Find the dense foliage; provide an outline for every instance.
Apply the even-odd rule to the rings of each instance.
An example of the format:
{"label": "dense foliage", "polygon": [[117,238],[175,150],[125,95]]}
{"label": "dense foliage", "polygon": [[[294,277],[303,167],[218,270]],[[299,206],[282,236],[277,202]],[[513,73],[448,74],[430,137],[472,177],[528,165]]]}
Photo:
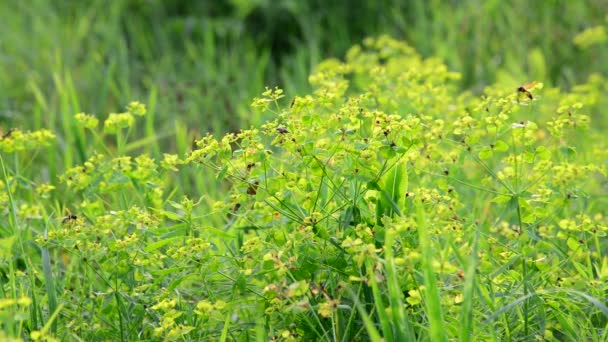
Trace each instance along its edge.
{"label": "dense foliage", "polygon": [[[334,58],[320,63],[309,78],[313,91],[294,97],[272,87],[251,103],[252,110],[271,119],[264,124],[222,136],[205,135],[192,145],[182,136],[183,154],[163,154],[161,158],[137,151],[151,139],[135,140],[138,118],[151,115],[144,104],[132,101],[123,113],[113,113],[102,119],[82,112],[70,118],[65,132],[7,130],[0,141],[2,167],[0,231],[2,338],[45,340],[356,340],[533,340],[605,340],[608,323],[607,179],[608,147],[601,130],[607,126],[603,114],[608,84],[599,73],[567,92],[535,82],[518,86],[500,84],[485,88],[481,96],[458,90],[459,73],[450,71],[438,58],[422,58],[411,46],[383,35],[350,48],[343,62]],[[55,136],[70,136],[79,157],[63,161],[67,171],[49,180],[54,165],[31,170],[34,160],[45,160],[65,143]],[[190,196],[179,195],[178,184],[191,184]]]}
{"label": "dense foliage", "polygon": [[[194,131],[235,132],[252,124],[258,125],[266,118],[251,114],[247,105],[266,85],[279,86],[291,94],[309,93],[307,76],[323,58],[343,56],[347,49],[368,36],[387,34],[406,40],[424,56],[442,58],[451,69],[461,73],[460,86],[478,92],[493,82],[515,85],[531,78],[565,89],[584,81],[594,71],[608,75],[608,48],[606,44],[593,44],[606,39],[605,27],[608,4],[605,0],[495,1],[453,1],[349,0],[349,7],[340,2],[313,0],[304,1],[232,0],[199,1],[125,0],[61,1],[0,1],[0,69],[5,70],[0,76],[0,124],[35,129],[49,128],[62,132],[70,114],[85,111],[99,114],[114,111],[135,98],[145,100],[150,107],[151,121],[163,140],[161,145],[175,145],[172,134],[182,134],[174,122],[175,116]],[[151,148],[147,151],[160,158],[160,150]],[[587,39],[576,38],[581,32],[588,32]]]}

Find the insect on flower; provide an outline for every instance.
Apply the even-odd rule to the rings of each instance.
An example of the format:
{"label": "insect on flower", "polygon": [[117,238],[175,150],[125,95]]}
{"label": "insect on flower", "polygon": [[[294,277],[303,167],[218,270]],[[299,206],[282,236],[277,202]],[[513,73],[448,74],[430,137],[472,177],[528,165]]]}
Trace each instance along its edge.
{"label": "insect on flower", "polygon": [[533,88],[538,83],[535,81],[528,83],[518,87],[517,89],[518,93],[522,93],[528,97],[528,99],[533,100],[534,97],[533,96],[529,89]]}
{"label": "insect on flower", "polygon": [[78,216],[73,214],[72,213],[69,209],[66,208],[66,216],[64,216],[61,222],[63,223],[61,224],[65,224],[71,221],[74,221],[78,219]]}
{"label": "insect on flower", "polygon": [[253,195],[257,194],[257,190],[259,186],[259,181],[256,180],[256,181],[251,184],[250,185],[248,188],[246,192],[249,195]]}
{"label": "insect on flower", "polygon": [[1,140],[6,139],[10,137],[16,130],[15,128],[11,128],[5,133],[3,133],[0,129]]}

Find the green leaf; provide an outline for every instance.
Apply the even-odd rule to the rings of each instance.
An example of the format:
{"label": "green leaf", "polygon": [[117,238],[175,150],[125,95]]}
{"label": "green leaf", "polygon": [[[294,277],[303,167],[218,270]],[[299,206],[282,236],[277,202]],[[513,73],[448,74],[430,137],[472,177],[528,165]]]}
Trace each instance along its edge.
{"label": "green leaf", "polygon": [[489,147],[485,146],[487,147],[482,147],[479,153],[479,158],[482,159],[482,160],[491,158],[493,155],[493,150]]}
{"label": "green leaf", "polygon": [[495,151],[499,151],[503,152],[508,150],[509,149],[509,145],[505,143],[505,142],[501,140],[497,140],[494,144],[493,150],[494,149]]}
{"label": "green leaf", "polygon": [[395,150],[391,147],[389,146],[382,146],[380,149],[380,156],[385,159],[389,159],[393,158],[397,155]]}
{"label": "green leaf", "polygon": [[217,172],[216,180],[221,181],[225,179],[228,171],[228,166],[226,165],[224,165],[221,170]]}
{"label": "green leaf", "polygon": [[236,237],[235,235],[228,233],[225,231],[221,229],[215,228],[216,227],[204,226],[206,227],[201,227],[202,230],[209,232],[211,232],[214,236],[219,237],[230,239],[235,239]]}
{"label": "green leaf", "polygon": [[576,149],[573,147],[567,146],[563,146],[559,148],[560,152],[560,153],[566,157],[571,158],[575,157],[576,155]]}
{"label": "green leaf", "polygon": [[526,153],[523,154],[523,161],[528,164],[533,163],[536,157],[536,155],[532,153],[528,153],[525,151]]}
{"label": "green leaf", "polygon": [[173,212],[168,211],[160,209],[156,209],[152,208],[151,210],[152,210],[164,216],[170,220],[175,221],[179,221],[182,217],[179,215]]}
{"label": "green leaf", "polygon": [[536,148],[536,154],[539,159],[543,160],[547,160],[551,158],[551,152],[544,146],[540,146]]}
{"label": "green leaf", "polygon": [[570,250],[575,251],[579,249],[581,247],[577,239],[573,238],[574,237],[569,237],[567,240],[567,245]]}
{"label": "green leaf", "polygon": [[0,239],[0,259],[10,257],[14,253],[12,249],[14,244],[16,241],[16,235],[12,235],[12,236],[5,238]]}
{"label": "green leaf", "polygon": [[536,220],[536,219],[535,215],[531,214],[527,214],[529,215],[524,215],[522,218],[522,223],[533,224]]}
{"label": "green leaf", "polygon": [[381,191],[380,201],[377,207],[377,218],[378,222],[384,215],[391,216],[395,214],[401,217],[401,213],[405,210],[405,193],[407,192],[408,186],[407,163],[405,159],[401,159],[395,163],[395,165],[382,176],[380,182],[371,185]]}
{"label": "green leaf", "polygon": [[177,236],[175,237],[174,237],[163,239],[153,243],[147,245],[144,250],[147,252],[151,252],[169,244],[177,240],[181,240],[185,239],[181,236]]}
{"label": "green leaf", "polygon": [[181,275],[171,278],[173,279],[167,288],[168,291],[172,291],[176,288],[183,282],[189,279],[196,280],[201,280],[201,276],[197,274],[191,273],[190,274],[186,273],[186,274]]}
{"label": "green leaf", "polygon": [[190,266],[182,266],[180,267],[174,267],[165,269],[157,270],[156,270],[151,273],[155,276],[162,276],[167,275],[191,268]]}

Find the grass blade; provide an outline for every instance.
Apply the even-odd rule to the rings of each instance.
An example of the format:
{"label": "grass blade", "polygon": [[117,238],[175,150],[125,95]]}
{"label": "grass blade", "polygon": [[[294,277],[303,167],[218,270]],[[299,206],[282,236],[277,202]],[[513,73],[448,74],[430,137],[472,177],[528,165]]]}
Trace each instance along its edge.
{"label": "grass blade", "polygon": [[394,255],[392,247],[394,243],[395,231],[390,229],[386,231],[385,242],[385,265],[387,277],[387,284],[393,325],[395,330],[395,336],[397,341],[410,341],[415,340],[415,335],[406,312],[400,288],[394,259]]}
{"label": "grass blade", "polygon": [[391,326],[389,318],[386,312],[385,307],[383,301],[382,294],[379,287],[374,266],[371,260],[368,260],[366,264],[367,271],[373,295],[376,308],[376,312],[380,322],[384,335],[384,339],[388,341],[392,341],[394,340]]}
{"label": "grass blade", "polygon": [[445,334],[444,324],[443,320],[439,292],[436,283],[435,274],[432,267],[432,255],[430,239],[426,224],[426,219],[424,209],[420,203],[416,207],[417,228],[419,237],[419,248],[422,255],[422,270],[424,277],[424,284],[426,287],[424,294],[430,325],[430,335],[432,341],[447,341]]}
{"label": "grass blade", "polygon": [[[52,272],[51,263],[49,252],[46,246],[42,248],[41,254],[42,262],[42,266],[45,280],[45,284],[48,297],[49,312],[56,312],[57,308],[57,301],[54,277]],[[51,333],[56,333],[57,328],[57,324],[54,319],[51,328]]]}
{"label": "grass blade", "polygon": [[223,342],[227,341],[228,330],[231,316],[231,314],[229,311],[226,315],[226,317],[222,331],[221,338],[220,336],[220,341]]}
{"label": "grass blade", "polygon": [[351,292],[351,296],[357,309],[359,312],[364,324],[366,330],[369,336],[369,340],[373,342],[382,342],[384,341],[375,326],[372,320],[369,316],[365,309],[361,304],[356,296]]}
{"label": "grass blade", "polygon": [[477,252],[478,248],[479,232],[477,229],[471,253],[468,261],[465,273],[465,279],[463,291],[464,300],[462,306],[460,321],[460,331],[459,335],[460,341],[465,342],[471,341],[471,337],[473,329],[473,309],[475,282],[475,273],[477,268],[478,260]]}

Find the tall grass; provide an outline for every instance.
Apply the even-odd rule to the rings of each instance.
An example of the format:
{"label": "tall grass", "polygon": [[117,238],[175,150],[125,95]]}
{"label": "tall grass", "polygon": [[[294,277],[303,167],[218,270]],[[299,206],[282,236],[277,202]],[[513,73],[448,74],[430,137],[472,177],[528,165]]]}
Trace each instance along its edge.
{"label": "tall grass", "polygon": [[268,119],[251,113],[249,101],[267,85],[280,85],[290,94],[308,92],[307,76],[322,58],[343,55],[347,48],[368,36],[384,32],[404,38],[426,56],[438,56],[463,74],[462,87],[477,89],[497,81],[515,86],[532,79],[566,86],[583,80],[591,72],[606,72],[607,47],[599,46],[584,50],[571,49],[569,43],[582,29],[602,23],[608,4],[595,0],[581,1],[532,2],[519,0],[505,4],[499,1],[432,2],[370,1],[360,0],[346,6],[319,1],[303,2],[217,2],[211,3],[120,0],[109,2],[97,0],[88,3],[35,0],[28,2],[7,1],[0,4],[1,33],[0,68],[11,71],[0,74],[0,125],[28,129],[48,128],[61,132],[59,149],[61,158],[53,150],[48,154],[49,180],[55,182],[57,168],[86,160],[85,142],[72,121],[72,114],[81,111],[100,115],[120,108],[133,99],[147,101],[151,112],[144,129],[134,132],[142,139],[130,146],[160,156],[161,146],[183,151],[186,137],[193,139],[208,131],[219,133],[238,130]]}
{"label": "tall grass", "polygon": [[[0,2],[0,68],[0,121],[3,136],[12,126],[26,130],[48,128],[57,133],[57,144],[13,154],[0,152],[2,171],[0,200],[6,194],[0,237],[2,297],[15,299],[28,296],[4,319],[10,337],[61,333],[62,337],[137,340],[140,333],[168,338],[265,340],[272,336],[291,338],[301,333],[321,339],[414,340],[422,335],[440,341],[457,336],[460,340],[545,337],[576,339],[578,326],[587,328],[581,335],[602,341],[608,312],[601,296],[606,272],[602,216],[593,216],[596,231],[582,213],[604,212],[608,202],[599,176],[606,164],[601,143],[601,129],[581,130],[587,113],[600,128],[608,126],[602,113],[608,89],[600,76],[563,93],[556,89],[546,90],[546,101],[521,102],[514,89],[531,79],[570,87],[594,73],[606,74],[608,44],[573,48],[572,39],[585,28],[604,23],[607,5],[601,1],[510,2],[388,1],[356,1],[349,7],[323,2],[194,2],[130,1],[55,2]],[[414,183],[436,188],[472,206],[471,212],[454,207],[467,223],[463,240],[437,232],[438,218],[426,213],[434,208],[403,199],[409,185],[382,178],[386,163],[372,180],[360,181],[362,144],[351,140],[349,165],[335,174],[327,173],[337,149],[316,149],[310,160],[269,157],[274,150],[287,148],[293,157],[310,152],[315,145],[338,139],[366,138],[374,132],[328,125],[328,112],[364,115],[355,93],[374,81],[382,91],[377,103],[365,103],[370,111],[435,116],[423,125],[439,135],[417,131],[421,139],[408,140],[404,130],[377,134],[382,158],[396,153],[387,139],[393,134],[405,134],[394,144],[418,145],[420,154],[413,161],[433,160],[433,164],[407,170]],[[463,75],[459,84],[430,86],[402,78],[403,70],[424,66],[431,83],[444,66],[431,59],[396,58],[387,84],[363,60],[351,61],[360,76],[330,79],[341,72],[337,61],[324,63],[327,83],[315,88],[308,84],[310,72],[326,56],[342,56],[350,45],[381,31],[406,39],[425,56],[438,56]],[[530,157],[525,139],[542,141],[553,150],[535,149],[531,164],[540,164],[550,153],[558,171],[576,163],[575,177],[562,170],[549,187],[549,210],[527,191],[540,183],[526,177],[541,170],[526,170],[515,157],[513,184],[503,180],[509,154]],[[83,128],[73,115],[82,111],[104,118],[109,111],[123,112],[133,98],[148,103],[148,114],[133,126],[114,134]],[[217,148],[221,162],[198,168],[210,159],[179,164],[179,173],[159,167],[174,154],[187,159],[209,146],[194,143],[210,131],[217,136],[253,125],[259,128]],[[473,142],[473,153],[453,138],[456,125],[443,133],[444,121],[454,126],[468,112],[486,128],[473,131],[488,141]],[[285,87],[288,96],[272,98],[272,110],[251,110],[252,99],[268,85]],[[485,119],[510,104],[518,107],[499,133]],[[545,124],[536,136],[502,136],[537,118]],[[63,174],[70,170],[95,177],[88,190],[76,189]],[[414,218],[417,231],[385,229],[386,217]],[[507,90],[489,87],[481,99],[455,90],[459,87],[477,92],[497,79]],[[554,114],[560,120],[576,120],[566,133],[550,131]],[[376,46],[379,66],[395,51]],[[153,156],[152,164],[123,160],[124,156]],[[284,121],[260,128],[265,119],[295,114]],[[261,136],[278,138],[256,155]],[[319,102],[308,104],[303,96],[289,105],[294,95],[311,94]],[[345,243],[346,239],[366,239],[366,249]],[[592,177],[579,179],[581,172],[590,172],[586,164],[598,166]],[[462,153],[449,171],[448,153]],[[85,163],[99,153],[103,155],[89,169]],[[77,324],[81,330],[74,333],[60,324]],[[49,193],[39,190],[46,183],[57,188]],[[311,125],[325,128],[323,140]],[[434,151],[420,141],[427,138],[438,150]],[[246,183],[254,173],[263,183]],[[352,80],[352,86],[345,95],[338,92]],[[99,326],[86,327],[92,314]],[[577,113],[579,100],[589,112]],[[354,260],[362,255],[368,257],[358,266]],[[302,326],[285,324],[285,316]],[[294,240],[301,250],[288,250]],[[76,219],[67,211],[78,207]],[[377,191],[376,200],[363,195]],[[444,222],[457,220],[445,213]],[[197,333],[187,329],[205,326]],[[284,260],[291,252],[297,259]]]}
{"label": "tall grass", "polygon": [[[557,85],[569,85],[583,81],[590,72],[606,72],[606,47],[597,47],[586,51],[572,49],[569,43],[582,29],[603,23],[608,5],[601,0],[539,2],[463,1],[356,1],[347,6],[317,1],[296,3],[280,2],[241,2],[237,5],[222,1],[212,4],[184,1],[173,4],[157,1],[143,3],[132,0],[107,2],[96,0],[85,5],[75,2],[61,3],[37,0],[26,3],[9,1],[0,4],[0,17],[4,23],[1,65],[6,70],[13,70],[0,77],[1,103],[6,119],[36,128],[60,125],[58,117],[79,110],[102,114],[112,110],[135,98],[146,99],[152,91],[159,96],[156,126],[163,131],[173,132],[172,121],[177,118],[194,128],[224,132],[257,123],[260,118],[249,117],[248,101],[266,85],[280,85],[293,94],[307,89],[306,77],[321,58],[343,55],[346,49],[367,36],[383,33],[406,39],[424,55],[442,57],[450,67],[463,73],[462,86],[477,89],[494,81],[520,83],[534,79]],[[33,121],[29,120],[31,113],[36,113]]]}

